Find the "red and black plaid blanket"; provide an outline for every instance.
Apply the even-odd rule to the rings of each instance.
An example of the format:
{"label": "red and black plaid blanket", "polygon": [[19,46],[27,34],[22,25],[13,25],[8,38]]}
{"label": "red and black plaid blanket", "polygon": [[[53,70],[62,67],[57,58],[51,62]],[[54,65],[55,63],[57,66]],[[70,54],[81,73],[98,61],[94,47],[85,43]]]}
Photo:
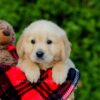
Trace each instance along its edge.
{"label": "red and black plaid blanket", "polygon": [[54,82],[53,83],[52,77],[52,73],[51,69],[49,69],[46,71],[41,70],[41,76],[37,83],[30,83],[26,78],[24,74],[20,69],[15,66],[4,65],[0,65],[0,96],[1,100],[63,100],[67,99],[69,95],[73,92],[76,86],[79,79],[79,71],[77,69],[71,68],[69,71],[68,76],[66,80],[66,82],[61,85],[59,85]]}
{"label": "red and black plaid blanket", "polygon": [[2,100],[59,100],[63,99],[68,98],[68,97],[75,88],[76,85],[79,78],[79,74],[78,70],[72,68],[69,70],[68,79],[67,77],[66,82],[61,85],[57,85],[57,84],[53,82],[51,75],[52,73],[51,69],[48,69],[46,72],[42,71],[41,72],[41,76],[37,83],[33,83],[32,85],[29,81],[28,82],[24,74],[20,69],[15,66],[9,67],[11,66],[0,65],[0,98],[2,98]]}

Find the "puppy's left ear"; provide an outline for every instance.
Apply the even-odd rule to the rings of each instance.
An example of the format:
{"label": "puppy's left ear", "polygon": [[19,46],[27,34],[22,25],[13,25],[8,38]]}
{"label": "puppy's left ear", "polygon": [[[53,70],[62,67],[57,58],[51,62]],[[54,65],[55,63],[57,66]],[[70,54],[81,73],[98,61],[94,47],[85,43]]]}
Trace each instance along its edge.
{"label": "puppy's left ear", "polygon": [[69,58],[71,50],[71,44],[66,36],[64,36],[62,40],[61,49],[61,57],[63,61],[64,61]]}

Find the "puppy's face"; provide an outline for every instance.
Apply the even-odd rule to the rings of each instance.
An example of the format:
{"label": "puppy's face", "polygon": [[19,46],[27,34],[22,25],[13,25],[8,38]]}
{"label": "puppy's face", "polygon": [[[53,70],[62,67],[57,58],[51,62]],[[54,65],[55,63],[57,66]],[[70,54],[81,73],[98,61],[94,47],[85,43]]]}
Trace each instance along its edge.
{"label": "puppy's face", "polygon": [[[18,53],[20,57],[24,56],[25,55],[33,62],[40,63],[46,65],[44,64],[49,64],[55,61],[65,60],[68,56],[69,58],[70,45],[68,41],[64,32],[60,30],[60,28],[54,24],[52,23],[45,23],[41,22],[44,24],[42,24],[38,22],[39,23],[34,25],[34,24],[29,26],[24,32],[24,33],[21,37],[17,45],[17,49],[21,49],[20,50],[20,51],[18,50]],[[41,26],[42,25],[44,26]]]}
{"label": "puppy's face", "polygon": [[31,61],[44,64],[48,64],[55,60],[60,60],[61,58],[61,45],[60,45],[62,41],[61,40],[61,39],[57,37],[57,36],[52,33],[47,32],[45,33],[38,32],[36,33],[29,34],[28,38],[26,40],[25,46],[26,45],[24,48],[27,55],[28,56],[30,57]]}

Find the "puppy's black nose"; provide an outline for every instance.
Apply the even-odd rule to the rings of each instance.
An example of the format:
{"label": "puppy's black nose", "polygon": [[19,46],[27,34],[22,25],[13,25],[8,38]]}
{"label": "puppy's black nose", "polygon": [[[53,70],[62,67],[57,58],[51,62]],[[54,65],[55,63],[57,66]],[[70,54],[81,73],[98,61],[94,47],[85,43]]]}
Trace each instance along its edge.
{"label": "puppy's black nose", "polygon": [[3,31],[3,34],[6,36],[10,36],[10,32],[7,31]]}
{"label": "puppy's black nose", "polygon": [[36,56],[39,58],[42,58],[44,54],[45,53],[41,51],[37,51],[39,52],[36,52]]}

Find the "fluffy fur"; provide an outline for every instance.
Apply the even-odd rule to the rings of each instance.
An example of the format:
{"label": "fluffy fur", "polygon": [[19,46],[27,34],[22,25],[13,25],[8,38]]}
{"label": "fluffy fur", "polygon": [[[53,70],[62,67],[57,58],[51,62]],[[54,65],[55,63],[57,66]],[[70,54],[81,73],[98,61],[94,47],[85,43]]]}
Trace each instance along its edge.
{"label": "fluffy fur", "polygon": [[[23,32],[17,44],[17,50],[19,57],[18,65],[25,74],[27,78],[30,82],[37,82],[40,76],[40,69],[47,70],[48,68],[52,68],[52,77],[54,81],[58,84],[62,84],[65,80],[66,79],[69,68],[74,67],[74,65],[70,59],[69,58],[71,49],[70,47],[70,43],[66,35],[66,32],[61,28],[52,22],[50,21],[43,20],[39,20],[39,21],[34,22],[27,27]],[[36,54],[37,54],[38,51],[42,51],[44,54],[42,58],[38,58]],[[72,96],[67,100],[73,100],[74,98],[74,96]]]}
{"label": "fluffy fur", "polygon": [[13,43],[15,40],[15,33],[13,27],[7,22],[3,20],[0,20],[0,64],[7,65],[16,65],[17,64],[17,60],[16,59],[12,57],[11,53],[7,50],[8,45],[15,44]]}

